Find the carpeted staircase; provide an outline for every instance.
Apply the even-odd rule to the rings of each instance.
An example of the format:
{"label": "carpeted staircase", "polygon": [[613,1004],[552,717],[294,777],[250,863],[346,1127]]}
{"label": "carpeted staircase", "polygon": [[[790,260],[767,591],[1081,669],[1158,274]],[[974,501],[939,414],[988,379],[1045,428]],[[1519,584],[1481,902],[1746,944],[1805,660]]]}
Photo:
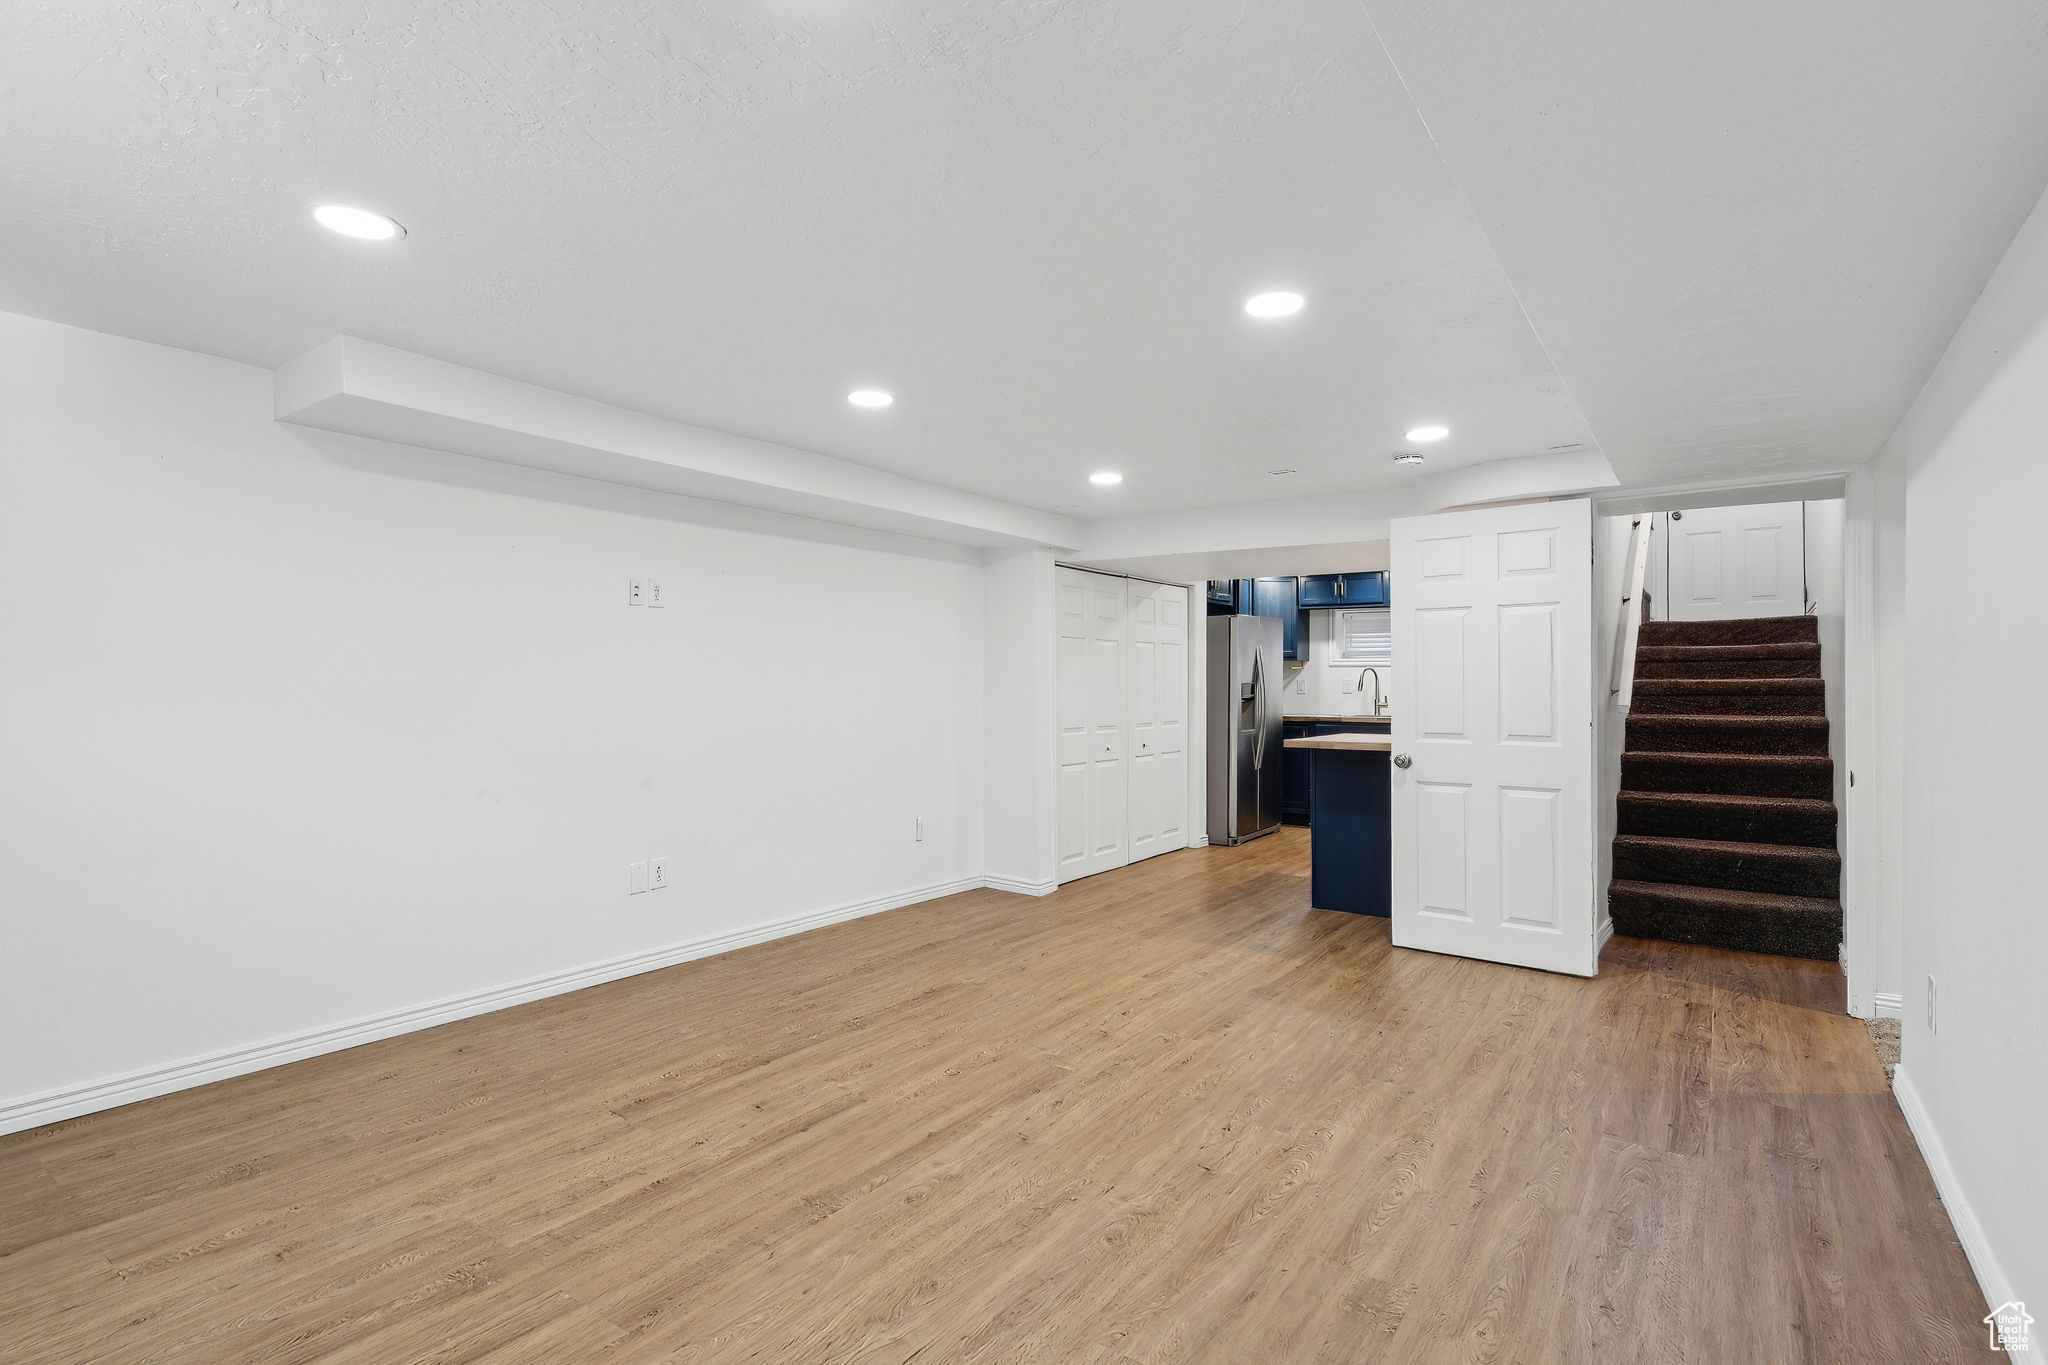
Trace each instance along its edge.
{"label": "carpeted staircase", "polygon": [[1837,822],[1816,619],[1802,616],[1687,622],[1644,622],[1639,635],[1633,698],[1627,727],[1609,903],[1617,934],[1824,960],[1836,959],[1842,930]]}

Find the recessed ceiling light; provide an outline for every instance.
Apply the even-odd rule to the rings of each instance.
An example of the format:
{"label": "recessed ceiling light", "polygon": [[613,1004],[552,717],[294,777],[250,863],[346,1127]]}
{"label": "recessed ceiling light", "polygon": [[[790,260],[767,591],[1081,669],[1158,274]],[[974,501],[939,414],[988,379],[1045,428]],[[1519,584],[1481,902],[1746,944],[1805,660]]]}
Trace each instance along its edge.
{"label": "recessed ceiling light", "polygon": [[1418,466],[1424,462],[1425,456],[1418,452],[1403,452],[1394,454],[1393,459],[1397,465],[1408,466]]}
{"label": "recessed ceiling light", "polygon": [[1430,443],[1441,440],[1449,434],[1449,429],[1443,425],[1430,424],[1411,429],[1405,433],[1405,438],[1411,442]]}
{"label": "recessed ceiling light", "polygon": [[1100,486],[1111,486],[1119,484],[1123,481],[1123,474],[1113,471],[1099,471],[1089,475],[1090,483]]}
{"label": "recessed ceiling light", "polygon": [[1244,306],[1246,313],[1254,317],[1270,319],[1291,316],[1301,311],[1305,302],[1301,294],[1290,291],[1272,291],[1258,294],[1248,299]]}
{"label": "recessed ceiling light", "polygon": [[338,204],[322,204],[313,208],[313,216],[323,226],[335,232],[351,237],[368,240],[391,240],[405,235],[405,229],[393,219],[369,210]]}
{"label": "recessed ceiling light", "polygon": [[859,407],[875,409],[888,407],[894,402],[893,395],[885,391],[873,389],[857,389],[847,395],[847,402]]}

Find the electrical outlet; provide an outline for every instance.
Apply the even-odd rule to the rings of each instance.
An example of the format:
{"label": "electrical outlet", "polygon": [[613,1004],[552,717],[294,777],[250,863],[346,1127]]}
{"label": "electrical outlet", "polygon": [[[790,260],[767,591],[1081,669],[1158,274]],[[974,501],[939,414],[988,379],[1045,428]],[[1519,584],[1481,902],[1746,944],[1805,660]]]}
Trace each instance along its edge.
{"label": "electrical outlet", "polygon": [[646,585],[646,605],[650,608],[661,608],[665,606],[665,602],[662,584],[657,580],[649,580]]}
{"label": "electrical outlet", "polygon": [[646,892],[649,886],[649,873],[647,861],[636,861],[629,864],[629,894],[638,894]]}
{"label": "electrical outlet", "polygon": [[640,606],[644,604],[644,593],[642,580],[636,578],[629,581],[629,594],[628,605],[633,606]]}
{"label": "electrical outlet", "polygon": [[665,889],[669,884],[666,865],[666,858],[659,858],[650,861],[650,889]]}
{"label": "electrical outlet", "polygon": [[1938,1032],[1936,1003],[1937,995],[1937,985],[1935,976],[1929,974],[1926,979],[1926,1000],[1927,1026],[1930,1034]]}
{"label": "electrical outlet", "polygon": [[1295,686],[1295,695],[1306,696],[1306,689],[1305,676],[1297,675]]}
{"label": "electrical outlet", "polygon": [[924,822],[922,817],[917,817],[915,821],[915,840],[921,843],[924,839]]}

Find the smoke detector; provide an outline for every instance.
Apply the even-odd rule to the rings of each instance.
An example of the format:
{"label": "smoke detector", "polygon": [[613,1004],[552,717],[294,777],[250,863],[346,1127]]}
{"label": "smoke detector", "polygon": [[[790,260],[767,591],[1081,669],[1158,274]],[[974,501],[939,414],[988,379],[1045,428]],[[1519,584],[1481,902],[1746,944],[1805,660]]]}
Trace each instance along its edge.
{"label": "smoke detector", "polygon": [[1400,452],[1393,455],[1393,461],[1399,466],[1419,466],[1424,462],[1425,456],[1419,452]]}

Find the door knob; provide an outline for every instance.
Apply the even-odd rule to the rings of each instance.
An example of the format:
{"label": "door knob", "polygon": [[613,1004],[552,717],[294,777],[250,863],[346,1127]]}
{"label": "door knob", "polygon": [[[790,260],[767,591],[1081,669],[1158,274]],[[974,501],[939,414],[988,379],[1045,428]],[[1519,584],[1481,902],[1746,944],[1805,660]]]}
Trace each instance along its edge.
{"label": "door knob", "polygon": [[1395,766],[1404,770],[1409,768],[1412,763],[1412,759],[1410,755],[1405,753],[1395,755],[1392,760]]}

